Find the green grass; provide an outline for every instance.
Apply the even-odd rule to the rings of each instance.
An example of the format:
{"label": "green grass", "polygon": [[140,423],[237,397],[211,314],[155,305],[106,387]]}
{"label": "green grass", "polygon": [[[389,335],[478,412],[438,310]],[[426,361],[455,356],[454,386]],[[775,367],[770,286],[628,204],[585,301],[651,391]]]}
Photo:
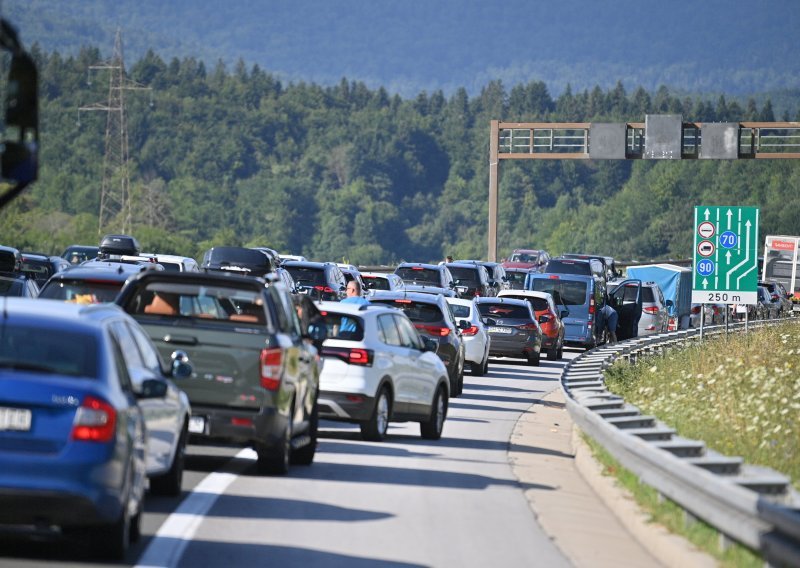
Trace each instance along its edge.
{"label": "green grass", "polygon": [[748,568],[760,568],[764,566],[764,560],[750,549],[732,542],[723,551],[720,546],[720,534],[711,526],[700,520],[690,523],[686,523],[683,508],[666,498],[660,498],[656,490],[640,482],[637,476],[623,467],[601,446],[584,434],[583,438],[592,451],[595,458],[603,465],[603,474],[615,477],[620,485],[629,491],[642,510],[650,516],[650,522],[661,524],[671,532],[687,539],[699,549],[715,557],[723,567]]}
{"label": "green grass", "polygon": [[705,441],[708,447],[729,456],[742,456],[747,463],[768,466],[790,477],[796,488],[800,489],[800,359],[800,323],[792,322],[773,327],[715,337],[663,355],[647,357],[635,365],[620,361],[605,372],[607,388],[640,408],[643,413],[654,415],[673,428],[682,436]]}

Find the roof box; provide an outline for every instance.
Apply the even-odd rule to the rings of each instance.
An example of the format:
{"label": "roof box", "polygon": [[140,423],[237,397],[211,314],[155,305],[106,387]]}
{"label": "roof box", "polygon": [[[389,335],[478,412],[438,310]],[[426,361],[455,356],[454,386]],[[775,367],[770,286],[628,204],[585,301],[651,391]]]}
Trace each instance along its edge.
{"label": "roof box", "polygon": [[105,235],[100,242],[99,254],[105,257],[112,255],[120,256],[125,255],[138,256],[140,252],[140,247],[138,242],[134,237],[126,235]]}
{"label": "roof box", "polygon": [[273,271],[272,258],[263,252],[252,248],[228,246],[212,247],[204,253],[202,268],[208,270],[223,271],[255,276],[263,276]]}

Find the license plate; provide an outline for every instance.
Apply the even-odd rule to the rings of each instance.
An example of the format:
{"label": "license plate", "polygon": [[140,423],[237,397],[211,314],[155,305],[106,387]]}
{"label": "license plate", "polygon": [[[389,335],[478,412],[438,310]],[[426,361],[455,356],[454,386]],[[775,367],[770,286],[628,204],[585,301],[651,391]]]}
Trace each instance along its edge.
{"label": "license plate", "polygon": [[13,408],[0,407],[0,431],[29,431],[31,428],[32,415],[30,410]]}
{"label": "license plate", "polygon": [[199,416],[191,416],[188,427],[189,432],[192,433],[203,434],[205,431],[205,417]]}
{"label": "license plate", "polygon": [[499,327],[491,326],[487,329],[491,333],[507,334],[511,334],[513,330],[511,328],[507,327]]}

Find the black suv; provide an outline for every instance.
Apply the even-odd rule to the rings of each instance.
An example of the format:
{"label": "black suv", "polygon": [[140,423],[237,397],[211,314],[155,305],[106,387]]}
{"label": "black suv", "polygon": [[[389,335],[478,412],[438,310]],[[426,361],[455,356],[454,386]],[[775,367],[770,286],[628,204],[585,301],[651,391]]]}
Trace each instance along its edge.
{"label": "black suv", "polygon": [[370,298],[370,302],[388,305],[404,311],[421,335],[435,339],[438,344],[437,354],[443,361],[448,371],[450,386],[450,394],[453,398],[463,392],[463,374],[465,358],[465,350],[461,336],[461,331],[457,324],[450,307],[443,295],[414,292],[376,290]]}
{"label": "black suv", "polygon": [[34,279],[39,287],[43,286],[48,279],[54,274],[60,272],[72,266],[68,261],[58,256],[51,256],[35,253],[21,252],[21,273],[29,278]]}
{"label": "black suv", "polygon": [[454,279],[455,287],[461,298],[469,299],[475,297],[481,297],[496,296],[496,291],[491,286],[489,282],[489,276],[485,267],[477,263],[448,263],[445,265],[449,270]]}
{"label": "black suv", "polygon": [[21,255],[17,249],[10,247],[0,246],[0,296],[25,297],[34,298],[38,296],[39,292],[39,288],[34,279],[27,277],[20,272],[22,265]]}
{"label": "black suv", "polygon": [[430,285],[442,288],[448,288],[453,289],[455,286],[455,279],[445,264],[405,263],[401,263],[394,271],[406,284],[419,285]]}
{"label": "black suv", "polygon": [[338,301],[346,297],[346,280],[341,270],[335,263],[325,262],[295,261],[286,261],[282,265],[291,275],[295,282],[298,292],[306,294],[315,299]]}

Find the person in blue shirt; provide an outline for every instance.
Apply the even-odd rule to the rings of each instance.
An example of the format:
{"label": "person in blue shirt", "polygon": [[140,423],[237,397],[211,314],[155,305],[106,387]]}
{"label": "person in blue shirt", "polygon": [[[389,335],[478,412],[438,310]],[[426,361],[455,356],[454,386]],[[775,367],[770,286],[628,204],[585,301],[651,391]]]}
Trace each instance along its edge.
{"label": "person in blue shirt", "polygon": [[[360,282],[354,279],[347,283],[346,292],[346,298],[340,303],[363,305],[369,304],[369,301],[363,297]],[[357,330],[356,322],[351,319],[343,316],[339,329],[339,333],[354,332]]]}
{"label": "person in blue shirt", "polygon": [[616,332],[618,320],[618,314],[608,301],[600,311],[604,318],[604,324],[608,332],[609,343],[612,344],[617,342]]}

